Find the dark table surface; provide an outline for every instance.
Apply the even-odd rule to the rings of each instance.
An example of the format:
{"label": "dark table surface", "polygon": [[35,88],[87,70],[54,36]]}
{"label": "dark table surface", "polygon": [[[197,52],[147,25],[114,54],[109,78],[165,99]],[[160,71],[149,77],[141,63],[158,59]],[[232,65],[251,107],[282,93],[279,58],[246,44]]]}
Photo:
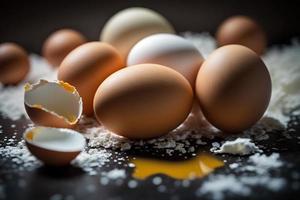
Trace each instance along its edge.
{"label": "dark table surface", "polygon": [[[94,176],[89,175],[80,168],[74,166],[70,166],[62,168],[53,168],[42,165],[33,170],[27,170],[19,171],[11,166],[15,164],[10,159],[4,158],[0,154],[0,183],[5,186],[5,199],[14,200],[20,200],[49,199],[55,194],[63,195],[63,199],[120,199],[128,200],[141,198],[146,199],[211,199],[209,195],[205,195],[200,198],[195,196],[195,192],[207,178],[207,177],[190,181],[189,187],[177,184],[179,181],[162,174],[159,174],[167,188],[164,192],[158,191],[157,186],[152,183],[153,176],[143,180],[138,180],[138,186],[135,188],[129,188],[127,182],[132,179],[133,168],[128,167],[128,157],[137,156],[148,156],[160,158],[163,152],[158,151],[153,155],[143,149],[133,147],[130,151],[125,151],[107,150],[113,152],[109,162],[97,169],[99,174]],[[263,187],[253,186],[252,188],[254,192],[250,195],[251,199],[299,199],[300,192],[299,187],[292,187],[292,184],[299,183],[299,177],[294,178],[293,173],[300,173],[300,144],[299,140],[300,132],[300,116],[293,116],[285,131],[290,137],[283,136],[283,131],[276,131],[269,133],[270,139],[267,141],[260,141],[256,142],[264,151],[267,155],[277,151],[280,155],[280,159],[284,162],[284,166],[270,171],[274,176],[284,178],[287,184],[282,189],[277,192],[273,192]],[[17,132],[16,144],[21,138],[24,130],[30,121],[24,118],[17,121],[12,121],[1,117],[0,122],[3,132],[0,136],[1,146],[5,146],[4,137],[10,138],[13,133]],[[225,166],[217,169],[212,173],[221,175],[232,174],[238,175],[238,172],[231,171],[229,164],[237,162],[242,166],[247,165],[248,156],[242,156],[225,155],[216,157],[222,160],[226,160]],[[100,182],[100,172],[115,169],[126,169],[126,177],[121,185],[113,181],[106,185],[101,185]],[[209,140],[207,145],[196,146],[197,152],[209,152],[212,141],[221,141],[218,138],[213,140]],[[249,197],[238,196],[225,193],[225,199],[249,199]],[[178,154],[164,159],[183,159]],[[114,162],[114,159],[122,157],[127,158],[119,163]],[[26,185],[20,185],[20,181],[24,181]],[[14,129],[10,126],[14,124]],[[92,190],[88,188],[92,185]],[[192,143],[196,141],[189,141]]]}
{"label": "dark table surface", "polygon": [[[5,0],[0,2],[0,42],[14,41],[24,46],[28,51],[39,53],[44,40],[54,30],[65,27],[74,28],[82,32],[91,40],[97,40],[100,30],[107,19],[117,11],[127,7],[136,6],[144,6],[156,10],[164,15],[175,27],[178,32],[187,31],[201,32],[208,31],[213,34],[218,26],[226,17],[236,14],[244,14],[253,17],[263,26],[267,33],[269,40],[269,44],[288,43],[292,37],[300,37],[300,27],[298,21],[300,17],[299,7],[296,3],[280,1],[226,1],[178,1],[118,1],[114,0],[106,1],[68,1],[64,0],[56,1],[26,1],[22,2]],[[37,199],[48,199],[54,194],[62,194],[66,200],[69,194],[75,199],[175,199],[197,199],[194,192],[207,178],[193,180],[189,187],[176,186],[176,180],[164,175],[160,175],[163,179],[163,183],[168,186],[165,192],[157,192],[157,186],[153,185],[150,179],[139,181],[138,187],[133,189],[128,188],[126,181],[130,180],[133,169],[126,167],[127,159],[119,165],[112,161],[114,157],[124,157],[138,154],[147,155],[147,151],[133,149],[133,150],[112,155],[111,161],[98,170],[102,171],[117,168],[125,168],[127,176],[124,183],[118,186],[111,184],[104,186],[99,184],[99,175],[91,176],[85,173],[82,169],[71,166],[63,168],[53,168],[41,166],[32,171],[25,171],[19,172],[12,169],[12,162],[0,156],[0,183],[5,185],[6,198],[13,200],[26,199],[30,200]],[[280,154],[281,159],[291,164],[273,172],[279,177],[284,177],[288,182],[284,189],[275,193],[258,187],[254,188],[255,193],[251,194],[251,199],[299,199],[300,192],[289,184],[294,181],[291,172],[300,170],[300,146],[298,137],[300,136],[300,126],[294,123],[290,123],[286,131],[293,137],[287,138],[282,136],[282,132],[274,132],[269,134],[271,138],[267,143],[262,142],[258,145],[264,146],[264,152],[268,154],[273,152],[275,147]],[[1,146],[6,145],[2,138],[6,136],[10,137],[13,133],[17,131],[17,140],[20,140],[21,136],[29,121],[24,118],[15,122],[0,116],[0,122],[3,132],[0,136]],[[225,155],[217,157],[222,160],[227,160],[225,166],[216,170],[214,174],[226,174],[231,173],[228,165],[240,159],[242,164],[246,162],[247,157]],[[211,141],[208,145],[199,147],[198,151],[208,153]],[[242,199],[238,197],[228,194],[226,199]],[[26,180],[26,186],[20,188],[19,181]],[[97,190],[90,191],[87,186],[94,185]],[[210,196],[204,196],[200,199],[210,199]],[[293,116],[293,120],[299,121],[299,118]],[[15,124],[17,126],[12,129],[11,124]],[[160,151],[155,156],[160,157]],[[297,131],[288,131],[293,128]]]}

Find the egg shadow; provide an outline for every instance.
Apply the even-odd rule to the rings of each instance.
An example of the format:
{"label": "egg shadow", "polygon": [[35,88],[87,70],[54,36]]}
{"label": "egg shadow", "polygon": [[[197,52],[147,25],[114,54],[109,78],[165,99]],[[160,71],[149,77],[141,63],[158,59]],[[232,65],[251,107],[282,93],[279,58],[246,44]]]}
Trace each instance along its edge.
{"label": "egg shadow", "polygon": [[70,178],[81,176],[85,174],[85,173],[80,167],[72,166],[74,165],[58,166],[60,167],[46,165],[42,165],[42,166],[36,169],[36,173],[41,176],[55,178],[61,179]]}

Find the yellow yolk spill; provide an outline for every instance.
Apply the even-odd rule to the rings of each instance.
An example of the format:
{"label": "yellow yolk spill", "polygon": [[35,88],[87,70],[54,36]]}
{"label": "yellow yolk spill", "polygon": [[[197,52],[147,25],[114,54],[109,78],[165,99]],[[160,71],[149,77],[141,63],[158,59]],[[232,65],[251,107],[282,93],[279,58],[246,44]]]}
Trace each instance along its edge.
{"label": "yellow yolk spill", "polygon": [[24,86],[24,88],[25,92],[29,91],[31,89],[31,85],[28,83],[27,82]]}
{"label": "yellow yolk spill", "polygon": [[32,141],[34,136],[34,132],[31,131],[27,133],[26,136],[27,140],[28,140]]}
{"label": "yellow yolk spill", "polygon": [[136,159],[132,159],[131,161],[135,166],[133,176],[134,178],[143,180],[150,176],[157,174],[164,174],[176,179],[182,180],[187,179],[200,178],[206,175],[211,172],[216,168],[224,166],[223,162],[210,155],[206,154],[201,154],[196,157],[188,160],[180,161],[171,161],[148,158],[137,157]]}
{"label": "yellow yolk spill", "polygon": [[59,85],[63,87],[66,91],[73,93],[75,90],[75,88],[71,85],[65,82],[61,81],[59,81]]}
{"label": "yellow yolk spill", "polygon": [[70,115],[66,116],[66,117],[70,123],[75,123],[77,121],[77,117],[74,115]]}

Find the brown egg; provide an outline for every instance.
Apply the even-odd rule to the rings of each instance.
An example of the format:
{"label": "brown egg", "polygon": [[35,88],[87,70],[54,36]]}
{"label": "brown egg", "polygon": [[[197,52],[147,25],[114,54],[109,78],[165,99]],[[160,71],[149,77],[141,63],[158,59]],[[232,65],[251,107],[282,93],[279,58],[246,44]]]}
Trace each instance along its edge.
{"label": "brown egg", "polygon": [[216,37],[218,45],[221,46],[231,44],[239,44],[247,47],[251,49],[260,55],[264,53],[267,43],[266,37],[264,32],[260,26],[252,19],[248,17],[244,16],[234,16],[224,21],[218,29],[217,34],[216,32]]}
{"label": "brown egg", "polygon": [[56,67],[60,65],[62,61],[72,50],[86,42],[86,38],[80,33],[74,30],[68,29],[61,29],[51,34],[46,40],[42,48],[42,53],[43,55],[50,64]]}
{"label": "brown egg", "polygon": [[72,51],[63,61],[59,68],[58,75],[58,79],[69,83],[74,86],[75,86],[83,100],[83,113],[87,115],[93,115],[93,99],[96,91],[98,87],[109,75],[125,66],[121,57],[115,48],[108,44],[101,42],[90,42],[80,46]]}
{"label": "brown egg", "polygon": [[245,130],[257,122],[263,115],[268,105],[271,94],[271,81],[269,73],[265,65],[258,55],[248,48],[240,45],[227,45],[216,50],[210,55],[200,68],[196,81],[196,91],[200,105],[204,115],[208,121],[216,127],[224,131],[233,133]]}
{"label": "brown egg", "polygon": [[24,132],[23,137],[30,152],[45,164],[53,166],[61,166],[68,165],[80,152],[84,150],[86,143],[85,139],[82,134],[73,130],[60,128],[40,127],[35,127],[30,129],[29,129]]}
{"label": "brown egg", "polygon": [[14,43],[4,43],[0,45],[0,82],[4,84],[16,84],[23,80],[29,71],[30,65],[29,59],[27,54],[23,48],[18,45]]}
{"label": "brown egg", "polygon": [[117,134],[128,138],[137,139],[151,138],[163,135],[175,128],[186,119],[191,109],[193,100],[193,91],[188,81],[178,72],[165,66],[153,64],[141,64],[128,67],[116,72],[110,76],[99,86],[94,99],[94,108],[96,119],[108,129]]}

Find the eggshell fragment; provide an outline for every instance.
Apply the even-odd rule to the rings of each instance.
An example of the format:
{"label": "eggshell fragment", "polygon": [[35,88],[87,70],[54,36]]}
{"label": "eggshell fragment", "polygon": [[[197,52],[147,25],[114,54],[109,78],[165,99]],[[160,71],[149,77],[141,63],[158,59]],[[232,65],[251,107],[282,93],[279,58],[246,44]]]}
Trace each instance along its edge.
{"label": "eggshell fragment", "polygon": [[4,84],[16,84],[23,80],[29,71],[30,65],[29,59],[27,54],[25,50],[21,47],[18,45],[14,43],[2,43],[4,44],[0,44],[0,82]]}
{"label": "eggshell fragment", "polygon": [[153,34],[160,33],[175,33],[174,29],[171,25],[163,16],[156,12],[152,10],[146,8],[136,7],[128,8],[119,12],[109,19],[102,30],[100,37],[101,41],[109,43],[113,46],[117,48],[120,52],[124,60],[126,60],[128,54],[133,45],[143,38]]}
{"label": "eggshell fragment", "polygon": [[40,160],[48,165],[56,166],[60,166],[67,165],[85,148],[86,142],[84,137],[80,133],[73,130],[60,128],[39,127],[35,127],[27,130],[24,132],[23,137],[30,152]]}
{"label": "eggshell fragment", "polygon": [[35,124],[43,126],[60,127],[71,127],[77,123],[82,113],[82,100],[77,91],[74,87],[62,81],[50,82],[45,80],[41,80],[37,83],[32,85],[28,84],[25,85],[25,91],[24,100],[25,108],[29,117]]}
{"label": "eggshell fragment", "polygon": [[115,48],[108,44],[101,42],[91,42],[80,46],[72,51],[63,61],[59,68],[58,75],[58,79],[69,83],[75,86],[83,100],[83,110],[84,114],[89,115],[93,115],[93,99],[96,91],[98,87],[102,82],[106,78],[111,74],[116,71],[120,69],[125,65],[121,57]]}
{"label": "eggshell fragment", "polygon": [[94,99],[94,109],[97,120],[108,129],[115,133],[128,138],[137,139],[151,138],[163,135],[175,128],[185,120],[191,110],[193,99],[193,92],[191,87],[187,80],[179,73],[167,67],[154,64],[142,64],[128,67],[116,72],[110,76],[99,86]]}
{"label": "eggshell fragment", "polygon": [[43,55],[50,64],[55,67],[58,67],[66,56],[74,49],[79,46],[83,44],[87,41],[85,37],[80,33],[77,31],[70,29],[61,29],[51,34],[46,40],[43,45],[42,52]]}
{"label": "eggshell fragment", "polygon": [[163,65],[171,68],[177,71],[183,75],[190,83],[192,87],[194,87],[197,74],[201,65],[203,61],[202,55],[192,43],[184,38],[171,34],[156,34],[145,38],[139,41],[131,50],[128,56],[127,62],[127,66],[146,63],[151,63]]}
{"label": "eggshell fragment", "polygon": [[267,43],[266,35],[265,34],[262,28],[252,19],[246,16],[233,16],[223,22],[218,29],[216,35],[217,42],[219,46],[221,46],[231,44],[239,44],[247,47],[251,49],[260,55],[264,53]]}
{"label": "eggshell fragment", "polygon": [[248,48],[240,45],[228,45],[215,50],[205,61],[199,71],[196,82],[196,91],[200,106],[206,119],[212,124],[225,132],[232,133],[236,133],[244,130],[252,126],[261,118],[268,106],[271,94],[271,79],[266,66],[257,54]]}

